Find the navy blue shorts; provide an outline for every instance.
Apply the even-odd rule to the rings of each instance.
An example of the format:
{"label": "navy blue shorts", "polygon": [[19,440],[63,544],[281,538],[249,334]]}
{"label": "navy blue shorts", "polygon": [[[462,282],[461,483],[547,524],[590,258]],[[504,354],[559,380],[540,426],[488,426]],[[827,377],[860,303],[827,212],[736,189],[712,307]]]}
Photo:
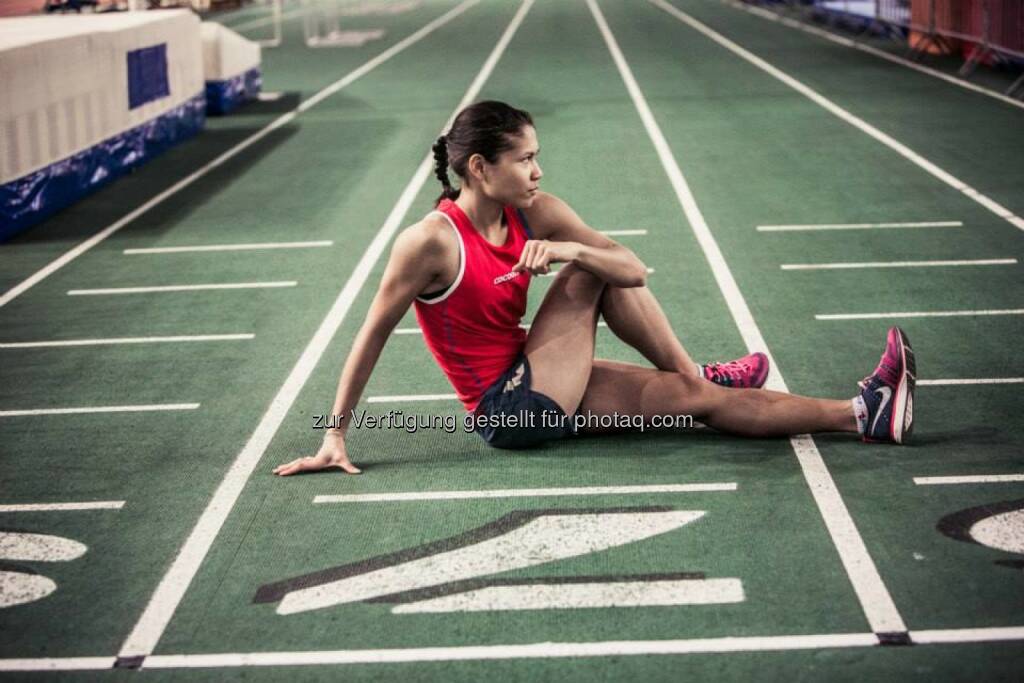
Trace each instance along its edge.
{"label": "navy blue shorts", "polygon": [[574,422],[554,400],[544,394],[531,389],[532,380],[529,362],[525,355],[520,355],[507,371],[485,392],[474,413],[474,428],[490,446],[505,449],[523,449],[537,446],[547,441],[561,438],[574,432]]}

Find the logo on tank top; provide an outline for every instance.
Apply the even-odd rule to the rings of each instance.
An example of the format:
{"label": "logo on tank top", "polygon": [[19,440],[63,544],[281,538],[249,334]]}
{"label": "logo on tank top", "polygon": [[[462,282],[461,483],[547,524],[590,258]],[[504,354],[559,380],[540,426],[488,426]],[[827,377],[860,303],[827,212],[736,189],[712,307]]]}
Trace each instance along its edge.
{"label": "logo on tank top", "polygon": [[493,281],[493,285],[499,285],[503,283],[514,279],[520,276],[523,271],[512,271],[510,272],[495,278]]}

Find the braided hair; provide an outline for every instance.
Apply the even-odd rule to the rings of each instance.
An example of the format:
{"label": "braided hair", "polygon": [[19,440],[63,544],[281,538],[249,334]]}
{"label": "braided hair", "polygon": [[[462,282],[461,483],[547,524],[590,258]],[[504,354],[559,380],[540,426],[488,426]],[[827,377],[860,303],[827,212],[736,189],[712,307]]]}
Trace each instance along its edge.
{"label": "braided hair", "polygon": [[513,148],[514,144],[510,138],[520,136],[524,126],[534,124],[529,113],[499,101],[481,101],[465,108],[456,117],[448,133],[439,137],[432,146],[435,163],[435,175],[444,188],[435,205],[445,199],[456,200],[461,190],[452,186],[448,176],[448,166],[465,182],[469,157],[478,153],[491,164],[496,163],[501,153]]}

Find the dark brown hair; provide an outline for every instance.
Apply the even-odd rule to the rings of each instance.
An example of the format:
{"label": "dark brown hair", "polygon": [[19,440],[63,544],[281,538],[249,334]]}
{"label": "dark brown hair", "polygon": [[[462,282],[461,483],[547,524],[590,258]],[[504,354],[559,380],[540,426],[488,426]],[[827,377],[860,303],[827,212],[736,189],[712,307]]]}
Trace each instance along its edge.
{"label": "dark brown hair", "polygon": [[527,112],[498,101],[483,101],[468,106],[457,115],[448,133],[439,137],[432,147],[435,161],[435,174],[444,188],[434,205],[440,203],[444,198],[455,200],[461,191],[450,184],[447,170],[449,165],[460,178],[466,178],[468,159],[474,154],[480,154],[490,163],[496,163],[499,155],[515,146],[511,138],[521,135],[524,126],[534,124],[531,115]]}

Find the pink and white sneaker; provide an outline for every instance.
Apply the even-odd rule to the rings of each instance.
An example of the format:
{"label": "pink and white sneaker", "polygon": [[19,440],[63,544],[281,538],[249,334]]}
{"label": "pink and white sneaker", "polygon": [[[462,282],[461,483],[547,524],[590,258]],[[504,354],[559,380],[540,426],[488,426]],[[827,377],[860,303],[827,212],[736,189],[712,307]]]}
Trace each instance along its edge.
{"label": "pink and white sneaker", "polygon": [[860,395],[866,414],[857,418],[863,421],[863,441],[903,443],[910,437],[913,426],[913,398],[916,381],[916,366],[914,354],[906,334],[899,326],[888,330],[885,350],[878,365],[873,373],[858,383],[861,389]]}
{"label": "pink and white sneaker", "polygon": [[702,376],[707,380],[725,387],[740,388],[759,388],[763,386],[769,374],[770,365],[767,357],[764,353],[756,352],[735,360],[724,363],[711,363],[700,366]]}

